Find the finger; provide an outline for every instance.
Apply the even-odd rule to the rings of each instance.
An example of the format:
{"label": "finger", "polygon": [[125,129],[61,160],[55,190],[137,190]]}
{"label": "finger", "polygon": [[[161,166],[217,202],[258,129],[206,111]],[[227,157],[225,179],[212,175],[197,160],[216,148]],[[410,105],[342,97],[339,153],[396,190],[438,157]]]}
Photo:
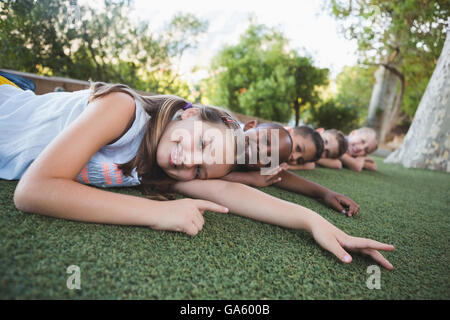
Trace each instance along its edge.
{"label": "finger", "polygon": [[277,178],[279,174],[279,172],[277,172],[276,173],[269,175],[265,175],[264,177],[266,182],[267,181],[268,181],[274,178]]}
{"label": "finger", "polygon": [[280,173],[285,170],[284,168],[280,167],[279,167],[276,174],[278,175]]}
{"label": "finger", "polygon": [[396,248],[392,245],[383,243],[370,239],[354,237],[351,237],[350,243],[348,245],[344,244],[343,245],[348,248],[363,249],[371,249],[387,251],[392,251]]}
{"label": "finger", "polygon": [[337,240],[334,240],[329,243],[327,243],[327,247],[324,248],[326,249],[332,253],[340,260],[345,263],[349,263],[353,260],[350,254],[344,250],[344,249],[339,243]]}
{"label": "finger", "polygon": [[268,185],[270,185],[274,183],[280,182],[282,179],[281,177],[275,176],[271,178],[267,181]]}
{"label": "finger", "polygon": [[202,214],[200,213],[193,216],[193,222],[196,227],[198,231],[202,230],[204,224],[204,220]]}
{"label": "finger", "polygon": [[355,214],[356,214],[357,208],[357,204],[352,201],[348,199],[344,199],[343,204],[348,207],[348,213],[351,217],[352,216]]}
{"label": "finger", "polygon": [[282,169],[278,166],[279,167],[276,167],[267,171],[265,175],[268,176],[273,176],[278,174]]}
{"label": "finger", "polygon": [[284,163],[280,164],[280,168],[284,169],[282,170],[286,170],[290,167],[289,166],[286,162],[282,162]]}
{"label": "finger", "polygon": [[202,212],[205,210],[223,213],[228,213],[229,209],[225,207],[210,201],[204,200],[194,200],[196,205],[201,212]]}
{"label": "finger", "polygon": [[265,169],[265,173],[268,174],[272,174],[270,173],[274,172],[279,169],[279,166],[275,166],[277,167],[266,167]]}
{"label": "finger", "polygon": [[341,213],[346,214],[347,212],[343,206],[335,199],[333,199],[330,204],[331,207],[335,210]]}
{"label": "finger", "polygon": [[393,270],[394,267],[393,266],[381,253],[376,250],[370,249],[363,249],[365,250],[361,250],[361,252],[369,256],[383,267],[386,269],[391,270]]}
{"label": "finger", "polygon": [[201,225],[200,226],[202,230],[203,227],[205,222],[204,218],[202,214],[199,214],[198,217],[200,221]]}
{"label": "finger", "polygon": [[203,226],[204,222],[204,219],[202,214],[200,210],[198,213],[193,215],[192,220],[197,227],[201,230]]}
{"label": "finger", "polygon": [[288,165],[287,163],[283,163],[278,166],[276,172],[277,170],[277,174],[288,169]]}
{"label": "finger", "polygon": [[357,211],[357,207],[356,203],[347,198],[339,198],[338,201],[341,205],[348,207],[348,208],[347,212],[348,216],[353,216]]}
{"label": "finger", "polygon": [[199,231],[198,227],[193,223],[195,222],[190,222],[192,223],[189,223],[185,226],[184,231],[187,234],[191,236],[193,236],[197,235]]}

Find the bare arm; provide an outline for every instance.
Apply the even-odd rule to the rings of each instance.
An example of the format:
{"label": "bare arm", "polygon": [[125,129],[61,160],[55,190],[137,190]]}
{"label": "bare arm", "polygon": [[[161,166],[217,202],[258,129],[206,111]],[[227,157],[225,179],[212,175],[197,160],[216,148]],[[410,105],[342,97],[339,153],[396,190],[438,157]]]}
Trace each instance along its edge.
{"label": "bare arm", "polygon": [[312,211],[308,209],[274,197],[244,184],[211,179],[213,180],[194,180],[186,182],[179,182],[175,184],[175,190],[180,193],[190,197],[208,200],[222,205],[228,208],[232,212],[238,215],[269,223],[278,225],[289,228],[302,229],[309,230],[308,217],[316,214]]}
{"label": "bare arm", "polygon": [[175,184],[175,190],[190,197],[206,199],[228,207],[230,211],[241,216],[264,222],[278,225],[286,228],[303,229],[312,234],[317,243],[346,263],[350,263],[352,258],[345,249],[369,255],[384,267],[391,270],[393,266],[377,250],[385,250],[390,251],[395,250],[393,246],[377,242],[373,240],[349,236],[337,228],[313,211],[298,205],[273,197],[255,189],[242,184],[218,180],[193,180],[186,182],[179,182]]}
{"label": "bare arm", "polygon": [[[117,194],[82,185],[74,181],[76,176],[83,166],[97,150],[110,141],[116,138],[122,133],[135,110],[134,101],[128,95],[118,94],[112,94],[100,99],[96,100],[88,105],[83,113],[67,128],[48,145],[27,170],[19,182],[14,194],[14,202],[20,210],[62,218],[92,222],[127,224],[141,224],[145,215],[140,214],[145,206],[142,200],[131,196]],[[131,207],[136,208],[131,213],[126,211]],[[100,117],[103,121],[97,121]]]}
{"label": "bare arm", "polygon": [[320,158],[317,162],[319,165],[327,168],[338,169],[342,169],[342,162],[338,159]]}
{"label": "bare arm", "polygon": [[326,194],[330,192],[330,190],[320,185],[303,178],[295,173],[288,171],[284,171],[279,174],[280,178],[281,176],[281,181],[274,184],[276,186],[286,190],[302,194],[306,196],[320,199],[324,198]]}
{"label": "bare arm", "polygon": [[[118,137],[124,130],[135,109],[134,100],[128,95],[121,93],[113,93],[92,102],[78,118],[46,147],[28,169],[19,182],[14,193],[14,202],[17,208],[24,211],[72,220],[113,224],[141,225],[159,229],[184,231],[190,234],[196,234],[202,225],[202,219],[199,215],[204,207],[209,207],[204,203],[193,202],[186,198],[182,203],[174,201],[165,203],[132,196],[115,193],[83,185],[74,181],[77,174],[93,155],[104,145]],[[212,207],[211,210],[220,210]]]}
{"label": "bare arm", "polygon": [[272,184],[279,188],[321,200],[327,205],[337,211],[351,216],[358,214],[360,206],[349,198],[310,181],[292,172],[282,169],[286,167],[284,163],[280,168],[273,172],[273,175],[261,175],[259,171],[243,172],[233,172],[222,178],[222,180],[233,182],[237,182],[252,186],[261,187],[268,186]]}
{"label": "bare arm", "polygon": [[361,157],[354,158],[347,154],[344,154],[340,159],[345,167],[346,167],[354,171],[360,172],[363,169],[364,165],[364,159],[365,158]]}
{"label": "bare arm", "polygon": [[359,211],[359,205],[349,198],[341,194],[335,192],[323,186],[310,181],[290,171],[283,171],[279,173],[281,180],[273,184],[276,186],[289,191],[294,192],[310,197],[317,198],[321,200],[330,207],[339,212],[344,213],[350,216],[356,215]]}
{"label": "bare arm", "polygon": [[231,182],[236,182],[256,187],[262,187],[270,185],[274,182],[280,178],[273,175],[267,176],[263,176],[257,171],[251,171],[249,172],[231,172],[225,176],[220,179]]}
{"label": "bare arm", "polygon": [[221,178],[223,180],[231,182],[237,182],[256,187],[263,187],[268,186],[278,181],[281,181],[280,172],[284,171],[287,167],[287,163],[282,163],[277,167],[268,171],[265,175],[261,175],[260,170],[258,170],[243,172],[236,171],[232,172]]}
{"label": "bare arm", "polygon": [[377,170],[377,166],[375,162],[372,158],[368,157],[365,157],[364,165],[364,169],[372,171],[376,171]]}
{"label": "bare arm", "polygon": [[293,170],[314,170],[315,168],[315,163],[313,162],[309,162],[304,164],[298,165],[300,164],[293,165],[289,165],[288,169]]}

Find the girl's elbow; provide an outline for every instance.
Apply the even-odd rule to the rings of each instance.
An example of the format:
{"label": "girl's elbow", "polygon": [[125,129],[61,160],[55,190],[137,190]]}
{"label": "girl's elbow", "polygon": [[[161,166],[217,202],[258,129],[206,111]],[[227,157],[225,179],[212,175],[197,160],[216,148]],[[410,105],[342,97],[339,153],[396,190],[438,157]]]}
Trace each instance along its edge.
{"label": "girl's elbow", "polygon": [[33,202],[33,195],[39,194],[38,190],[42,190],[42,187],[38,186],[34,183],[21,179],[17,185],[13,195],[13,201],[16,208],[17,209],[24,212],[35,212]]}
{"label": "girl's elbow", "polygon": [[28,193],[20,182],[19,183],[16,187],[15,192],[14,190],[13,201],[15,206],[18,210],[26,212],[30,212],[31,207],[28,195],[29,195],[29,191]]}

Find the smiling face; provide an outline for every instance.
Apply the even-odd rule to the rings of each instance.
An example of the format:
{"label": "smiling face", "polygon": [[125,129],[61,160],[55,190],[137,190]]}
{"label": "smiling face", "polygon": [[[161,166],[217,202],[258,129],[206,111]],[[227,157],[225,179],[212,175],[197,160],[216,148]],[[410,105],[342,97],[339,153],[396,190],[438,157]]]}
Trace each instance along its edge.
{"label": "smiling face", "polygon": [[179,120],[174,120],[170,122],[161,137],[157,150],[156,158],[158,165],[167,175],[176,180],[187,181],[194,179],[209,179],[222,177],[229,173],[233,166],[233,162],[227,161],[227,155],[229,159],[234,156],[234,139],[232,135],[226,133],[226,126],[222,124],[218,124],[201,121],[198,108],[191,108],[184,111],[181,115]]}
{"label": "smiling face", "polygon": [[291,137],[293,142],[293,146],[289,160],[288,164],[294,165],[298,164],[302,164],[313,161],[317,151],[317,149],[313,139],[311,135],[307,135],[306,139],[304,136],[303,136],[292,131],[287,130],[291,133]]}
{"label": "smiling face", "polygon": [[375,131],[369,128],[361,128],[351,132],[348,139],[349,144],[348,148],[348,152],[351,156],[356,157],[361,156],[365,156],[373,152],[377,149],[377,140]]}
{"label": "smiling face", "polygon": [[[289,133],[281,126],[270,123],[263,123],[258,125],[256,121],[247,122],[244,128],[246,139],[246,147],[245,151],[246,155],[246,166],[252,169],[257,169],[271,165],[278,165],[281,163],[288,161],[292,147],[292,142]],[[266,163],[261,159],[261,155],[267,155],[271,160],[273,148],[277,148],[278,154],[278,163],[274,164],[270,163]],[[256,155],[254,159],[256,163],[251,163],[253,151]],[[278,143],[272,140],[273,136],[278,136]]]}
{"label": "smiling face", "polygon": [[339,153],[339,144],[337,140],[336,136],[328,132],[327,132],[320,133],[324,143],[324,151],[322,154],[322,158],[337,158]]}
{"label": "smiling face", "polygon": [[316,152],[316,148],[314,142],[310,139],[304,137],[300,135],[295,135],[293,138],[293,148],[289,160],[289,164],[303,164],[312,161]]}

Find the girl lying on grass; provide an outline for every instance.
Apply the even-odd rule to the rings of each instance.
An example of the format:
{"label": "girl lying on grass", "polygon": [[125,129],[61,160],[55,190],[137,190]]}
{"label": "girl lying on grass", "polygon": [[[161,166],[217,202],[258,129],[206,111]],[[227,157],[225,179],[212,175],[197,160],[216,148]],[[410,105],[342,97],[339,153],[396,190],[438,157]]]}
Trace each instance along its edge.
{"label": "girl lying on grass", "polygon": [[[228,134],[210,135],[211,131],[223,133],[238,128],[237,122],[221,109],[197,105],[193,107],[186,100],[173,96],[140,96],[124,85],[107,85],[96,82],[91,89],[68,93],[62,92],[39,95],[7,85],[0,85],[0,179],[20,179],[14,194],[14,203],[19,210],[61,218],[87,222],[147,226],[153,229],[179,231],[195,236],[204,226],[203,212],[207,210],[224,213],[231,212],[242,216],[288,228],[307,230],[320,245],[347,264],[353,260],[348,251],[359,252],[370,256],[385,268],[392,269],[392,265],[378,250],[393,251],[394,246],[367,239],[349,236],[316,213],[304,207],[273,197],[246,185],[217,179],[229,173],[235,166],[227,161],[214,163],[205,160],[209,153],[222,152],[223,159],[235,154],[235,137]],[[116,193],[88,186],[83,183],[101,186],[128,186],[140,184],[145,194],[158,190],[177,192],[192,198],[162,201]],[[192,153],[199,153],[203,158],[199,161],[187,161]],[[195,130],[199,122],[203,131]]]}

